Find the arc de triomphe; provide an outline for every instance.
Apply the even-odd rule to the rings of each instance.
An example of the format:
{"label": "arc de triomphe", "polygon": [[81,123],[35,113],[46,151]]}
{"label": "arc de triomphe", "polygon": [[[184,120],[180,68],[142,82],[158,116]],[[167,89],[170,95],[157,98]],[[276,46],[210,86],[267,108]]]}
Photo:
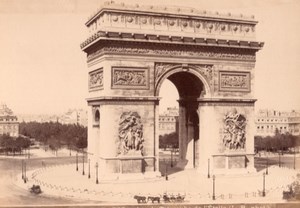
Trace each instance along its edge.
{"label": "arc de triomphe", "polygon": [[178,164],[181,168],[194,168],[203,173],[207,173],[209,168],[211,173],[244,173],[254,171],[254,105],[255,101],[253,93],[255,60],[257,51],[263,47],[263,43],[255,41],[255,29],[257,22],[254,18],[240,15],[213,13],[191,9],[134,5],[130,6],[124,4],[106,3],[94,15],[90,17],[86,24],[91,36],[81,44],[81,48],[87,55],[89,96],[87,100],[89,108],[88,141],[88,148],[89,156],[93,165],[98,164],[100,177],[119,178],[127,176],[142,177],[151,177],[159,174],[158,122],[159,114],[159,94],[162,83],[167,79],[175,85],[179,94],[179,132],[180,160]]}

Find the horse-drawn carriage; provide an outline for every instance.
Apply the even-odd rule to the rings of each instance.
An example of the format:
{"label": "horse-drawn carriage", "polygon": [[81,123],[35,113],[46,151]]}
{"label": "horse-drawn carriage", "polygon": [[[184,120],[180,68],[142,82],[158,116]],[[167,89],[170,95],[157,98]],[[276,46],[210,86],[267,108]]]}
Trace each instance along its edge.
{"label": "horse-drawn carriage", "polygon": [[135,199],[137,200],[137,203],[148,203],[146,202],[151,201],[153,203],[160,203],[162,200],[165,203],[180,203],[184,202],[185,196],[186,195],[180,194],[176,194],[178,195],[164,193],[162,197],[160,196],[150,196],[146,197],[146,196],[135,195],[134,198]]}
{"label": "horse-drawn carriage", "polygon": [[167,203],[180,203],[184,201],[185,197],[185,195],[179,194],[176,195],[176,196],[172,194],[168,195],[169,194],[164,193],[163,198],[164,202]]}
{"label": "horse-drawn carriage", "polygon": [[41,189],[39,185],[34,185],[29,189],[30,191],[30,193],[39,194],[43,193],[42,192]]}

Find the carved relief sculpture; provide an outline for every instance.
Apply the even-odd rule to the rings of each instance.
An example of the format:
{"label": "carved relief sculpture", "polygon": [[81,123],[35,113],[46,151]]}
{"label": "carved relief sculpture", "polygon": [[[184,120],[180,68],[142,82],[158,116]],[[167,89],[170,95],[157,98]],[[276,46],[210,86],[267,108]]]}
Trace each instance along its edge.
{"label": "carved relief sculpture", "polygon": [[242,60],[255,61],[255,54],[247,54],[245,50],[243,53],[237,51],[231,50],[234,52],[226,51],[221,52],[216,50],[208,51],[204,51],[201,47],[197,50],[191,49],[187,47],[183,47],[183,49],[179,50],[175,48],[170,47],[166,49],[139,48],[139,47],[132,44],[128,46],[124,43],[123,46],[106,46],[88,55],[88,62],[89,62],[104,54],[120,54],[143,55],[152,55],[165,56],[188,57],[198,57],[207,58],[230,59],[235,59]]}
{"label": "carved relief sculpture", "polygon": [[237,150],[244,149],[245,147],[246,138],[245,135],[246,119],[244,115],[237,113],[237,109],[233,109],[233,110],[229,112],[225,115],[224,122],[223,143],[226,149],[233,150]]}
{"label": "carved relief sculpture", "polygon": [[[183,67],[182,64],[174,63],[156,63],[155,66],[155,84],[157,84],[160,77],[168,71],[174,68],[179,67]],[[196,69],[207,81],[211,86],[212,79],[213,65],[194,64],[190,64],[187,66]]]}
{"label": "carved relief sculpture", "polygon": [[197,64],[199,65],[188,65],[191,66],[193,68],[195,68],[207,81],[211,86],[213,78],[212,74],[213,70],[213,65],[201,65]]}
{"label": "carved relief sculpture", "polygon": [[132,112],[128,111],[130,112],[125,112],[121,115],[119,123],[119,140],[118,155],[143,155],[143,141],[144,143],[143,134],[143,126],[141,120],[141,118],[137,112]]}
{"label": "carved relief sculpture", "polygon": [[250,91],[250,73],[248,72],[219,72],[219,80],[220,91]]}
{"label": "carved relief sculpture", "polygon": [[144,68],[118,68],[113,68],[112,73],[112,87],[115,88],[120,88],[124,89],[125,88],[129,89],[132,88],[136,88],[147,89],[149,85],[148,74],[148,70]]}
{"label": "carved relief sculpture", "polygon": [[155,81],[156,85],[157,83],[160,78],[167,70],[177,67],[181,67],[181,64],[165,63],[155,63]]}
{"label": "carved relief sculpture", "polygon": [[89,73],[89,88],[90,90],[94,90],[101,89],[103,86],[103,71],[102,69],[98,69],[98,70],[93,71]]}

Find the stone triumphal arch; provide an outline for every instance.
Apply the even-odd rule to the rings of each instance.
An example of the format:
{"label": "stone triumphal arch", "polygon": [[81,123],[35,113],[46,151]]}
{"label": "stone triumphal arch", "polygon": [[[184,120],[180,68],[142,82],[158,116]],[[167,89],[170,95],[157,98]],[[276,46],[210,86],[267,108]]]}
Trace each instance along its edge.
{"label": "stone triumphal arch", "polygon": [[129,6],[124,4],[106,3],[93,15],[89,19],[86,24],[90,33],[89,38],[81,44],[81,48],[87,55],[89,95],[87,99],[89,108],[88,143],[88,150],[92,165],[98,163],[101,177],[123,177],[131,175],[145,177],[150,177],[158,174],[159,162],[158,133],[159,103],[159,91],[164,80],[168,79],[177,87],[179,94],[179,128],[180,160],[178,165],[183,168],[194,168],[203,173],[207,173],[209,168],[210,173],[242,173],[254,171],[254,106],[255,100],[253,95],[254,71],[256,52],[262,48],[264,44],[255,40],[255,29],[257,22],[254,18],[241,15],[224,14],[180,8],[144,6],[139,5]]}

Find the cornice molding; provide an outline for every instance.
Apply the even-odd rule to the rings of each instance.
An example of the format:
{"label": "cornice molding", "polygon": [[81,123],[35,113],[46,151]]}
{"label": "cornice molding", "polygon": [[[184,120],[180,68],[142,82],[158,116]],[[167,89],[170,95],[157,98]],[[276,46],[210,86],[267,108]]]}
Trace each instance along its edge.
{"label": "cornice molding", "polygon": [[115,40],[119,41],[153,43],[164,43],[186,45],[191,45],[204,46],[217,47],[240,48],[248,49],[259,50],[264,46],[264,42],[252,41],[239,40],[223,39],[209,38],[205,38],[186,36],[171,36],[151,34],[133,33],[120,32],[98,31],[85,40],[80,46],[83,51],[87,52],[90,47],[100,41],[108,41]]}

